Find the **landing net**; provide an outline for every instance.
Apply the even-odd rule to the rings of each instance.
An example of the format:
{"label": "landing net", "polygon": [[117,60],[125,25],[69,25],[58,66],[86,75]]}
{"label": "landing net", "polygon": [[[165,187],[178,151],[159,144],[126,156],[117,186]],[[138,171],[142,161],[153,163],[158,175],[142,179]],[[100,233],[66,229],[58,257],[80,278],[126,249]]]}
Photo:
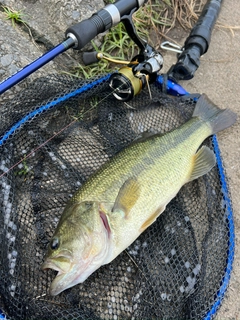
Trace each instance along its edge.
{"label": "landing net", "polygon": [[51,297],[48,293],[49,286],[56,274],[54,270],[42,271],[40,267],[43,261],[47,246],[67,201],[89,176],[117,152],[128,145],[141,133],[151,129],[164,133],[180,125],[191,117],[195,103],[190,99],[175,98],[162,94],[157,83],[150,86],[154,100],[150,101],[148,92],[144,91],[130,102],[124,103],[116,100],[110,93],[108,87],[109,75],[89,81],[74,80],[66,76],[57,75],[39,79],[13,100],[9,100],[1,107],[0,150],[0,263],[0,308],[8,319],[134,319],[210,319],[214,317],[224,295],[230,276],[234,251],[234,227],[229,193],[216,137],[207,139],[204,144],[214,150],[217,158],[217,165],[206,175],[185,185],[154,224],[150,227],[128,248],[111,263],[100,268],[83,283],[65,291],[55,297]]}

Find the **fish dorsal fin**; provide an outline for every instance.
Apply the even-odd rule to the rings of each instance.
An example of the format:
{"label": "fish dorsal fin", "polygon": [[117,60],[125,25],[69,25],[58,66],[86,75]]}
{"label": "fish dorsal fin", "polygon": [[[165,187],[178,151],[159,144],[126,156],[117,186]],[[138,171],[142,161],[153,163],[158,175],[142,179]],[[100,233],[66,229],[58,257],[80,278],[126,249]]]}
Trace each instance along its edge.
{"label": "fish dorsal fin", "polygon": [[214,152],[207,147],[206,146],[202,146],[194,156],[193,162],[194,160],[193,169],[191,175],[188,181],[191,181],[198,178],[203,175],[207,173],[213,168],[216,163],[216,160]]}
{"label": "fish dorsal fin", "polygon": [[123,213],[126,219],[128,215],[133,206],[134,206],[140,195],[140,186],[136,178],[130,178],[125,181],[125,182],[120,189],[118,195],[116,199],[113,207],[112,212],[119,212],[119,211]]}

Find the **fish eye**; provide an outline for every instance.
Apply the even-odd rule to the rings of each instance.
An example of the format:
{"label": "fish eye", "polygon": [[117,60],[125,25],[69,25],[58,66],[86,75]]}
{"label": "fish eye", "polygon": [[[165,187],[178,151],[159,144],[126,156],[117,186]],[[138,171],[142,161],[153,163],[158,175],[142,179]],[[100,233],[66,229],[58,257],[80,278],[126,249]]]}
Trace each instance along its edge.
{"label": "fish eye", "polygon": [[55,238],[52,239],[50,243],[50,246],[52,250],[55,250],[59,248],[59,239],[55,237]]}

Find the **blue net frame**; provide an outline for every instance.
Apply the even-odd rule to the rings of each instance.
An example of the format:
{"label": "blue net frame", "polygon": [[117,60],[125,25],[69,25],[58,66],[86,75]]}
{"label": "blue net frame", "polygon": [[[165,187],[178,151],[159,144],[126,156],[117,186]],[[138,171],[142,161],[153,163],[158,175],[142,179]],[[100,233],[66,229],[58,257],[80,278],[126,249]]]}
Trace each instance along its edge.
{"label": "blue net frame", "polygon": [[[225,273],[221,283],[220,283],[218,291],[216,293],[216,300],[203,319],[208,320],[212,319],[215,315],[220,306],[226,292],[227,288],[229,284],[231,273],[233,265],[234,255],[235,240],[234,225],[233,213],[232,209],[230,196],[228,188],[226,176],[224,170],[223,164],[219,147],[217,137],[214,135],[212,140],[215,154],[216,155],[218,172],[219,172],[219,179],[222,186],[223,199],[224,199],[226,206],[227,217],[229,230],[228,253],[226,264]],[[111,74],[108,74],[81,87],[65,95],[58,98],[50,103],[43,105],[37,109],[25,115],[21,120],[16,123],[8,130],[5,133],[0,139],[0,147],[4,144],[15,131],[22,127],[25,123],[29,121],[37,115],[42,114],[46,111],[54,107],[57,107],[58,104],[71,98],[82,94],[85,92],[90,90],[100,83],[108,80]],[[168,89],[171,94],[177,94],[174,90],[174,84],[169,82],[170,86]],[[156,84],[161,86],[163,81],[162,77],[158,76],[156,80]],[[5,315],[0,311],[0,319],[7,319]],[[182,88],[182,94],[185,95],[190,94]]]}

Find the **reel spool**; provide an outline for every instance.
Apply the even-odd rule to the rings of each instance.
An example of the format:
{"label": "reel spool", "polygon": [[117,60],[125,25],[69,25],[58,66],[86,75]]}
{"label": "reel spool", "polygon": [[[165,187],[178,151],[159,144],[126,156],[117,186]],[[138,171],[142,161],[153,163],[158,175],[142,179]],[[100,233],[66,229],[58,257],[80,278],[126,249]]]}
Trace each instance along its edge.
{"label": "reel spool", "polygon": [[132,14],[125,16],[122,20],[127,32],[132,40],[133,40],[140,50],[139,54],[130,61],[117,60],[106,56],[101,52],[87,52],[83,53],[83,61],[85,65],[89,65],[103,59],[116,64],[123,64],[124,66],[110,76],[109,86],[112,91],[113,96],[118,100],[123,101],[128,101],[141,92],[147,84],[150,96],[151,96],[149,84],[155,81],[158,73],[161,69],[163,65],[163,57],[159,52],[138,36],[132,21]]}
{"label": "reel spool", "polygon": [[109,85],[112,91],[113,96],[117,99],[121,101],[127,101],[131,100],[134,96],[140,93],[142,89],[146,86],[146,82],[149,80],[149,76],[144,74],[137,76],[134,75],[131,67],[126,66],[121,68],[120,68],[118,72],[112,74],[109,80]]}
{"label": "reel spool", "polygon": [[[149,83],[155,81],[157,73],[162,67],[163,63],[163,59],[160,53],[149,49],[153,49],[148,45],[147,55],[142,57],[141,54],[132,60],[136,63],[131,65],[131,63],[127,66],[120,68],[118,72],[111,75],[109,85],[115,98],[122,101],[128,101],[132,99],[136,95],[140,93],[142,89],[144,89],[147,84],[149,90]],[[138,60],[145,58],[139,64]]]}

